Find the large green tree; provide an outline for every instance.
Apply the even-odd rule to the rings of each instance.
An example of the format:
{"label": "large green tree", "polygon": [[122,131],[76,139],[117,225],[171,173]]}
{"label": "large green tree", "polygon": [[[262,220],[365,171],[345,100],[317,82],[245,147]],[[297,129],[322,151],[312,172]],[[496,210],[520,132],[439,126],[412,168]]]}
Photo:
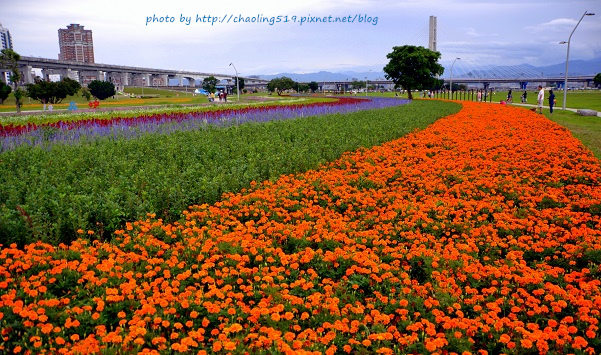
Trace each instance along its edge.
{"label": "large green tree", "polygon": [[409,99],[413,99],[411,90],[416,90],[431,89],[436,82],[436,76],[443,75],[444,69],[438,62],[441,56],[439,52],[432,51],[421,46],[404,45],[406,46],[394,46],[392,52],[387,54],[387,58],[391,61],[383,68],[386,78],[393,81],[396,89],[400,87],[408,91]]}
{"label": "large green tree", "polygon": [[81,86],[78,82],[69,78],[64,78],[58,82],[51,82],[42,80],[38,80],[33,84],[27,84],[27,96],[42,103],[55,104],[61,103],[67,96],[72,96],[78,93]]}
{"label": "large green tree", "polygon": [[12,83],[14,87],[14,93],[16,104],[16,111],[20,113],[22,102],[23,104],[22,100],[25,95],[25,91],[18,88],[18,84],[22,76],[20,72],[18,62],[21,58],[19,54],[13,50],[9,48],[5,48],[0,51],[0,68],[8,69],[11,71],[9,75],[9,79]]}
{"label": "large green tree", "polygon": [[1,81],[0,82],[0,104],[2,104],[8,97],[12,90],[12,88],[8,85]]}
{"label": "large green tree", "polygon": [[357,89],[357,90],[361,89],[365,89],[366,87],[366,81],[353,80],[350,85],[351,85],[352,89]]}
{"label": "large green tree", "polygon": [[601,86],[601,73],[598,73],[594,78],[594,82],[597,86]]}
{"label": "large green tree", "polygon": [[203,89],[210,93],[215,93],[216,91],[216,87],[219,82],[219,80],[213,76],[209,76],[209,77],[203,79],[202,87]]}
{"label": "large green tree", "polygon": [[312,80],[309,84],[309,87],[310,89],[313,93],[317,91],[319,87],[319,84],[317,82],[313,81]]}
{"label": "large green tree", "polygon": [[281,95],[283,91],[295,88],[297,87],[297,85],[295,81],[288,77],[282,76],[284,77],[276,78],[272,79],[268,84],[267,87],[270,92],[276,92],[279,96]]}
{"label": "large green tree", "polygon": [[116,94],[116,92],[114,84],[110,82],[97,80],[93,80],[88,84],[88,88],[91,94],[99,100],[103,100]]}

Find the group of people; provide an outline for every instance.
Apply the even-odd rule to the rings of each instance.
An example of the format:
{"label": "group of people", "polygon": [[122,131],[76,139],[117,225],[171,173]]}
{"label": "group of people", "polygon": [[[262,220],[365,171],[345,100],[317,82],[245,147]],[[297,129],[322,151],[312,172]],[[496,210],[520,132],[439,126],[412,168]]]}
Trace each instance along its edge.
{"label": "group of people", "polygon": [[[542,114],[543,106],[544,106],[545,92],[541,84],[538,87],[537,105],[537,109],[540,114]],[[552,89],[549,90],[548,102],[551,115],[553,112],[553,108],[556,102],[554,93]],[[527,91],[524,91],[521,97],[521,102],[526,104],[527,100]],[[512,100],[512,92],[511,88],[508,92],[507,101],[509,104]]]}
{"label": "group of people", "polygon": [[[538,87],[539,93],[538,91],[537,102],[538,111],[541,115],[542,114],[544,103],[545,93],[543,88],[541,84]],[[549,94],[548,101],[551,115],[553,112],[553,108],[555,104],[555,95],[553,91],[554,90],[549,90]]]}
{"label": "group of people", "polygon": [[[221,90],[217,96],[220,102],[222,101],[227,102],[227,92]],[[214,102],[216,97],[215,93],[212,92],[208,95],[207,95],[209,102]]]}

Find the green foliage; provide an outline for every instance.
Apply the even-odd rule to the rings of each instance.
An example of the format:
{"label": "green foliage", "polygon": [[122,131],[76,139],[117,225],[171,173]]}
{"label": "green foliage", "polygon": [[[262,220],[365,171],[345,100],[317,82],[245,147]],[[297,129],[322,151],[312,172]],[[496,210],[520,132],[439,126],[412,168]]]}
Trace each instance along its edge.
{"label": "green foliage", "polygon": [[81,96],[85,98],[88,102],[89,100],[90,102],[92,95],[90,91],[87,87],[82,87],[81,92]]}
{"label": "green foliage", "polygon": [[351,84],[352,89],[358,90],[361,89],[365,89],[366,87],[366,81],[353,80]]}
{"label": "green foliage", "polygon": [[267,87],[270,92],[277,92],[278,96],[280,96],[281,95],[283,91],[295,88],[297,87],[297,83],[290,78],[288,77],[283,76],[285,77],[275,78],[273,79],[269,82]]}
{"label": "green foliage", "polygon": [[596,87],[601,86],[601,73],[598,73],[594,78],[594,83],[598,86]]}
{"label": "green foliage", "polygon": [[53,82],[41,80],[36,80],[36,83],[26,85],[27,91],[27,96],[42,103],[57,104],[62,102],[66,97],[75,95],[82,86],[78,82],[69,78],[64,78],[58,82]]}
{"label": "green foliage", "polygon": [[319,86],[318,82],[312,81],[308,84],[309,86],[309,87],[312,92],[316,92],[318,90]]}
{"label": "green foliage", "polygon": [[0,104],[2,104],[8,97],[12,90],[12,88],[8,85],[1,81],[0,82]]}
{"label": "green foliage", "polygon": [[88,88],[91,94],[99,100],[103,100],[116,94],[115,88],[114,84],[110,82],[97,80],[94,80],[88,84]]}
{"label": "green foliage", "polygon": [[309,85],[305,83],[297,83],[298,92],[308,92],[310,89]]}
{"label": "green foliage", "polygon": [[412,99],[411,90],[417,90],[432,89],[436,84],[436,76],[443,74],[444,68],[438,63],[441,53],[433,51],[420,46],[404,45],[406,46],[397,46],[393,47],[393,51],[386,55],[390,62],[383,68],[386,78],[393,81],[396,88],[401,87],[409,92],[409,98]]}
{"label": "green foliage", "polygon": [[19,112],[22,104],[22,99],[24,95],[23,91],[17,88],[19,82],[22,76],[19,69],[18,62],[20,59],[20,55],[16,52],[9,48],[5,48],[0,51],[0,67],[5,68],[11,70],[9,75],[9,79],[13,84],[15,89],[14,93],[15,99],[16,111]]}
{"label": "green foliage", "polygon": [[17,112],[20,112],[22,104],[23,104],[23,99],[26,95],[26,91],[22,90],[21,88],[17,88],[14,92],[13,94],[15,98],[16,108]]}
{"label": "green foliage", "polygon": [[20,59],[20,55],[13,50],[9,48],[5,48],[0,51],[0,67],[12,70],[9,75],[9,80],[16,86],[22,77],[19,69],[18,62]]}
{"label": "green foliage", "polygon": [[245,86],[245,82],[244,78],[240,77],[238,77],[238,85],[240,90],[243,90]]}
{"label": "green foliage", "polygon": [[147,213],[153,213],[167,221],[179,220],[182,211],[192,204],[211,203],[219,200],[223,192],[238,191],[254,181],[276,180],[280,175],[302,172],[338,158],[343,152],[376,145],[399,137],[416,129],[425,127],[437,119],[458,111],[460,107],[453,103],[434,101],[416,101],[410,104],[398,107],[347,114],[328,115],[259,124],[253,123],[225,128],[211,127],[204,130],[173,133],[169,135],[151,134],[138,139],[84,141],[77,145],[54,145],[51,149],[25,146],[0,154],[0,244],[7,245],[13,242],[22,245],[40,240],[56,244],[60,242],[68,243],[76,238],[78,229],[95,231],[95,237],[110,238],[114,230],[122,228],[125,222],[144,218]]}
{"label": "green foliage", "polygon": [[219,80],[213,76],[209,76],[203,80],[202,87],[205,90],[210,93],[215,93],[216,91],[216,87],[219,82]]}

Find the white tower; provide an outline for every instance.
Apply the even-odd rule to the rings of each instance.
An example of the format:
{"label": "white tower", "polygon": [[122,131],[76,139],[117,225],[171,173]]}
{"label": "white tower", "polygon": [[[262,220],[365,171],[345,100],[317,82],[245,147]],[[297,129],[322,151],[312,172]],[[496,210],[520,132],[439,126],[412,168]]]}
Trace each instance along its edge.
{"label": "white tower", "polygon": [[429,21],[429,43],[428,48],[433,51],[437,51],[437,20],[436,16],[430,16]]}

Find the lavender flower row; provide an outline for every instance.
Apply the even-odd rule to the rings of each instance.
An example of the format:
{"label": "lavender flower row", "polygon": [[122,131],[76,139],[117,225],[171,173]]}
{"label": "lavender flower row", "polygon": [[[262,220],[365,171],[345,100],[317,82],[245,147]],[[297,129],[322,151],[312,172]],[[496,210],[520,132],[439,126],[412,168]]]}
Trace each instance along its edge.
{"label": "lavender flower row", "polygon": [[0,151],[12,150],[21,145],[38,146],[48,149],[57,144],[77,144],[83,139],[88,140],[106,137],[114,139],[130,139],[153,133],[168,134],[175,132],[205,129],[210,126],[224,127],[251,122],[257,123],[331,114],[341,114],[396,106],[408,103],[408,100],[385,98],[372,98],[339,105],[315,105],[273,106],[266,110],[260,110],[230,111],[220,116],[208,115],[204,112],[196,112],[188,113],[175,120],[170,115],[161,115],[150,118],[146,116],[141,116],[131,120],[118,120],[108,123],[91,121],[86,124],[74,127],[64,124],[46,127],[39,127],[23,134],[0,137]]}

